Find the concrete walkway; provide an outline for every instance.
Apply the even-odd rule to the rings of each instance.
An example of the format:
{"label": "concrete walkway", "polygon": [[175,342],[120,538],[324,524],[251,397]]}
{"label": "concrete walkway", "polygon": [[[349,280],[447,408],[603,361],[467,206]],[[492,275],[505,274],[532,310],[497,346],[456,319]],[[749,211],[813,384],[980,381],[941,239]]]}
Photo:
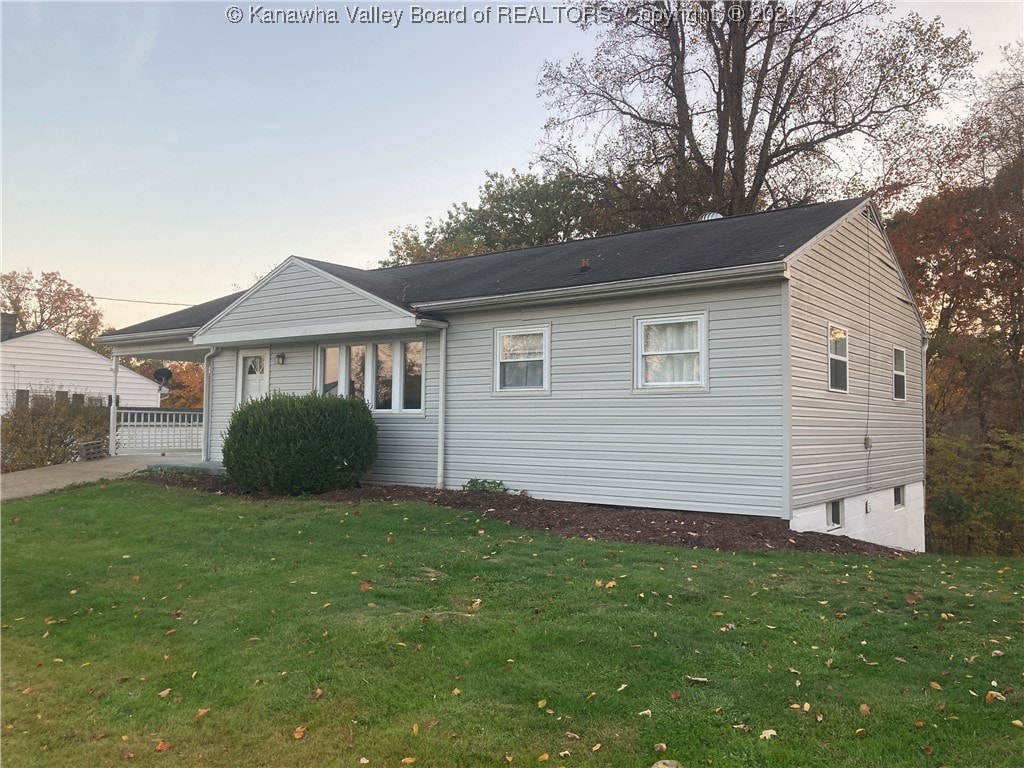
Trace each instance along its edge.
{"label": "concrete walkway", "polygon": [[176,456],[119,456],[89,461],[84,461],[7,473],[0,475],[0,502],[41,494],[66,487],[70,485],[124,477],[150,467],[187,466],[191,463],[188,457]]}

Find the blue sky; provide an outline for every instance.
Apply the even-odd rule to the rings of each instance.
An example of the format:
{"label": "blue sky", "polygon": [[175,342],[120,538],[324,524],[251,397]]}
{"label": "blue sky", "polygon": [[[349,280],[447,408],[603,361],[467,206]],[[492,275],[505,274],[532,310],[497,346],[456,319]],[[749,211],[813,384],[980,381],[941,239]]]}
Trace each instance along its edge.
{"label": "blue sky", "polygon": [[[592,46],[589,36],[570,24],[466,23],[410,24],[409,9],[399,26],[348,23],[347,11],[356,8],[403,8],[402,4],[265,2],[262,7],[336,9],[340,24],[253,24],[249,13],[261,3],[238,2],[244,20],[234,25],[225,17],[230,2],[2,3],[3,269],[54,270],[95,296],[188,303],[205,301],[247,285],[292,253],[367,268],[388,255],[388,230],[443,214],[452,201],[473,200],[487,170],[525,169],[532,158],[547,114],[536,94],[537,77],[544,59],[565,59]],[[1024,24],[1024,2],[902,3],[928,17],[941,15],[950,29],[969,26],[986,70],[998,65],[998,45],[1020,38]],[[100,300],[109,324],[123,327],[175,308]],[[513,5],[493,2],[467,6],[472,10]],[[461,8],[463,4],[421,3],[428,8]]]}

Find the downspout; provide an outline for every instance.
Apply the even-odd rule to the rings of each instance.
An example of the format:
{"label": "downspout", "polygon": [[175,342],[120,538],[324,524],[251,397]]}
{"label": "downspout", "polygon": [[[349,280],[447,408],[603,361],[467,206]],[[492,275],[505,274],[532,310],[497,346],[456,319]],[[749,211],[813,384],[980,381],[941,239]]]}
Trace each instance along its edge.
{"label": "downspout", "polygon": [[210,460],[210,428],[211,424],[210,411],[210,404],[212,389],[213,370],[210,363],[213,357],[221,350],[216,347],[211,347],[209,351],[204,357],[204,382],[203,405],[203,437],[201,461],[206,462]]}
{"label": "downspout", "polygon": [[440,332],[439,355],[438,413],[437,456],[437,472],[436,487],[442,490],[445,486],[445,422],[446,390],[447,328],[442,328]]}
{"label": "downspout", "polygon": [[119,357],[116,353],[112,355],[112,391],[109,408],[109,456],[117,456],[117,443],[116,445],[118,399],[117,386],[119,366]]}

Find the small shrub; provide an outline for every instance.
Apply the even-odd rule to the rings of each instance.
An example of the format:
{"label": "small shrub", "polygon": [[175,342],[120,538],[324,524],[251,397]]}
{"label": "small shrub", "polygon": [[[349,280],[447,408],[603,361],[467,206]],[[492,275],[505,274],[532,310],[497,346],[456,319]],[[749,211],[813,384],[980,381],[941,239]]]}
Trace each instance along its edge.
{"label": "small shrub", "polygon": [[353,488],[370,468],[377,456],[377,430],[368,406],[359,398],[342,398],[314,393],[301,396],[275,393],[265,398],[248,402],[239,407],[232,416],[224,441],[223,460],[228,477],[247,491],[265,490],[292,495],[316,494],[339,488]]}
{"label": "small shrub", "polygon": [[106,441],[109,437],[109,413],[106,407],[93,406],[42,396],[32,397],[30,404],[13,409],[2,416],[2,465],[5,472],[72,462],[78,459],[77,443],[99,440]]}
{"label": "small shrub", "polygon": [[465,491],[479,491],[502,494],[510,492],[503,481],[474,478],[472,478],[461,489]]}

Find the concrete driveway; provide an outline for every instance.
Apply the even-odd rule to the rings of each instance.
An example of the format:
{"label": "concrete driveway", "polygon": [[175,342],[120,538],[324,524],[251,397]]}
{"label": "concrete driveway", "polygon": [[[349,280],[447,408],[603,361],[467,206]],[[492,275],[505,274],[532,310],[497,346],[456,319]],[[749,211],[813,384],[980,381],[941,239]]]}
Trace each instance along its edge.
{"label": "concrete driveway", "polygon": [[141,456],[118,456],[90,461],[84,461],[7,473],[0,475],[0,502],[45,493],[79,483],[94,482],[99,480],[121,478],[153,466],[179,466],[190,463],[181,457]]}

